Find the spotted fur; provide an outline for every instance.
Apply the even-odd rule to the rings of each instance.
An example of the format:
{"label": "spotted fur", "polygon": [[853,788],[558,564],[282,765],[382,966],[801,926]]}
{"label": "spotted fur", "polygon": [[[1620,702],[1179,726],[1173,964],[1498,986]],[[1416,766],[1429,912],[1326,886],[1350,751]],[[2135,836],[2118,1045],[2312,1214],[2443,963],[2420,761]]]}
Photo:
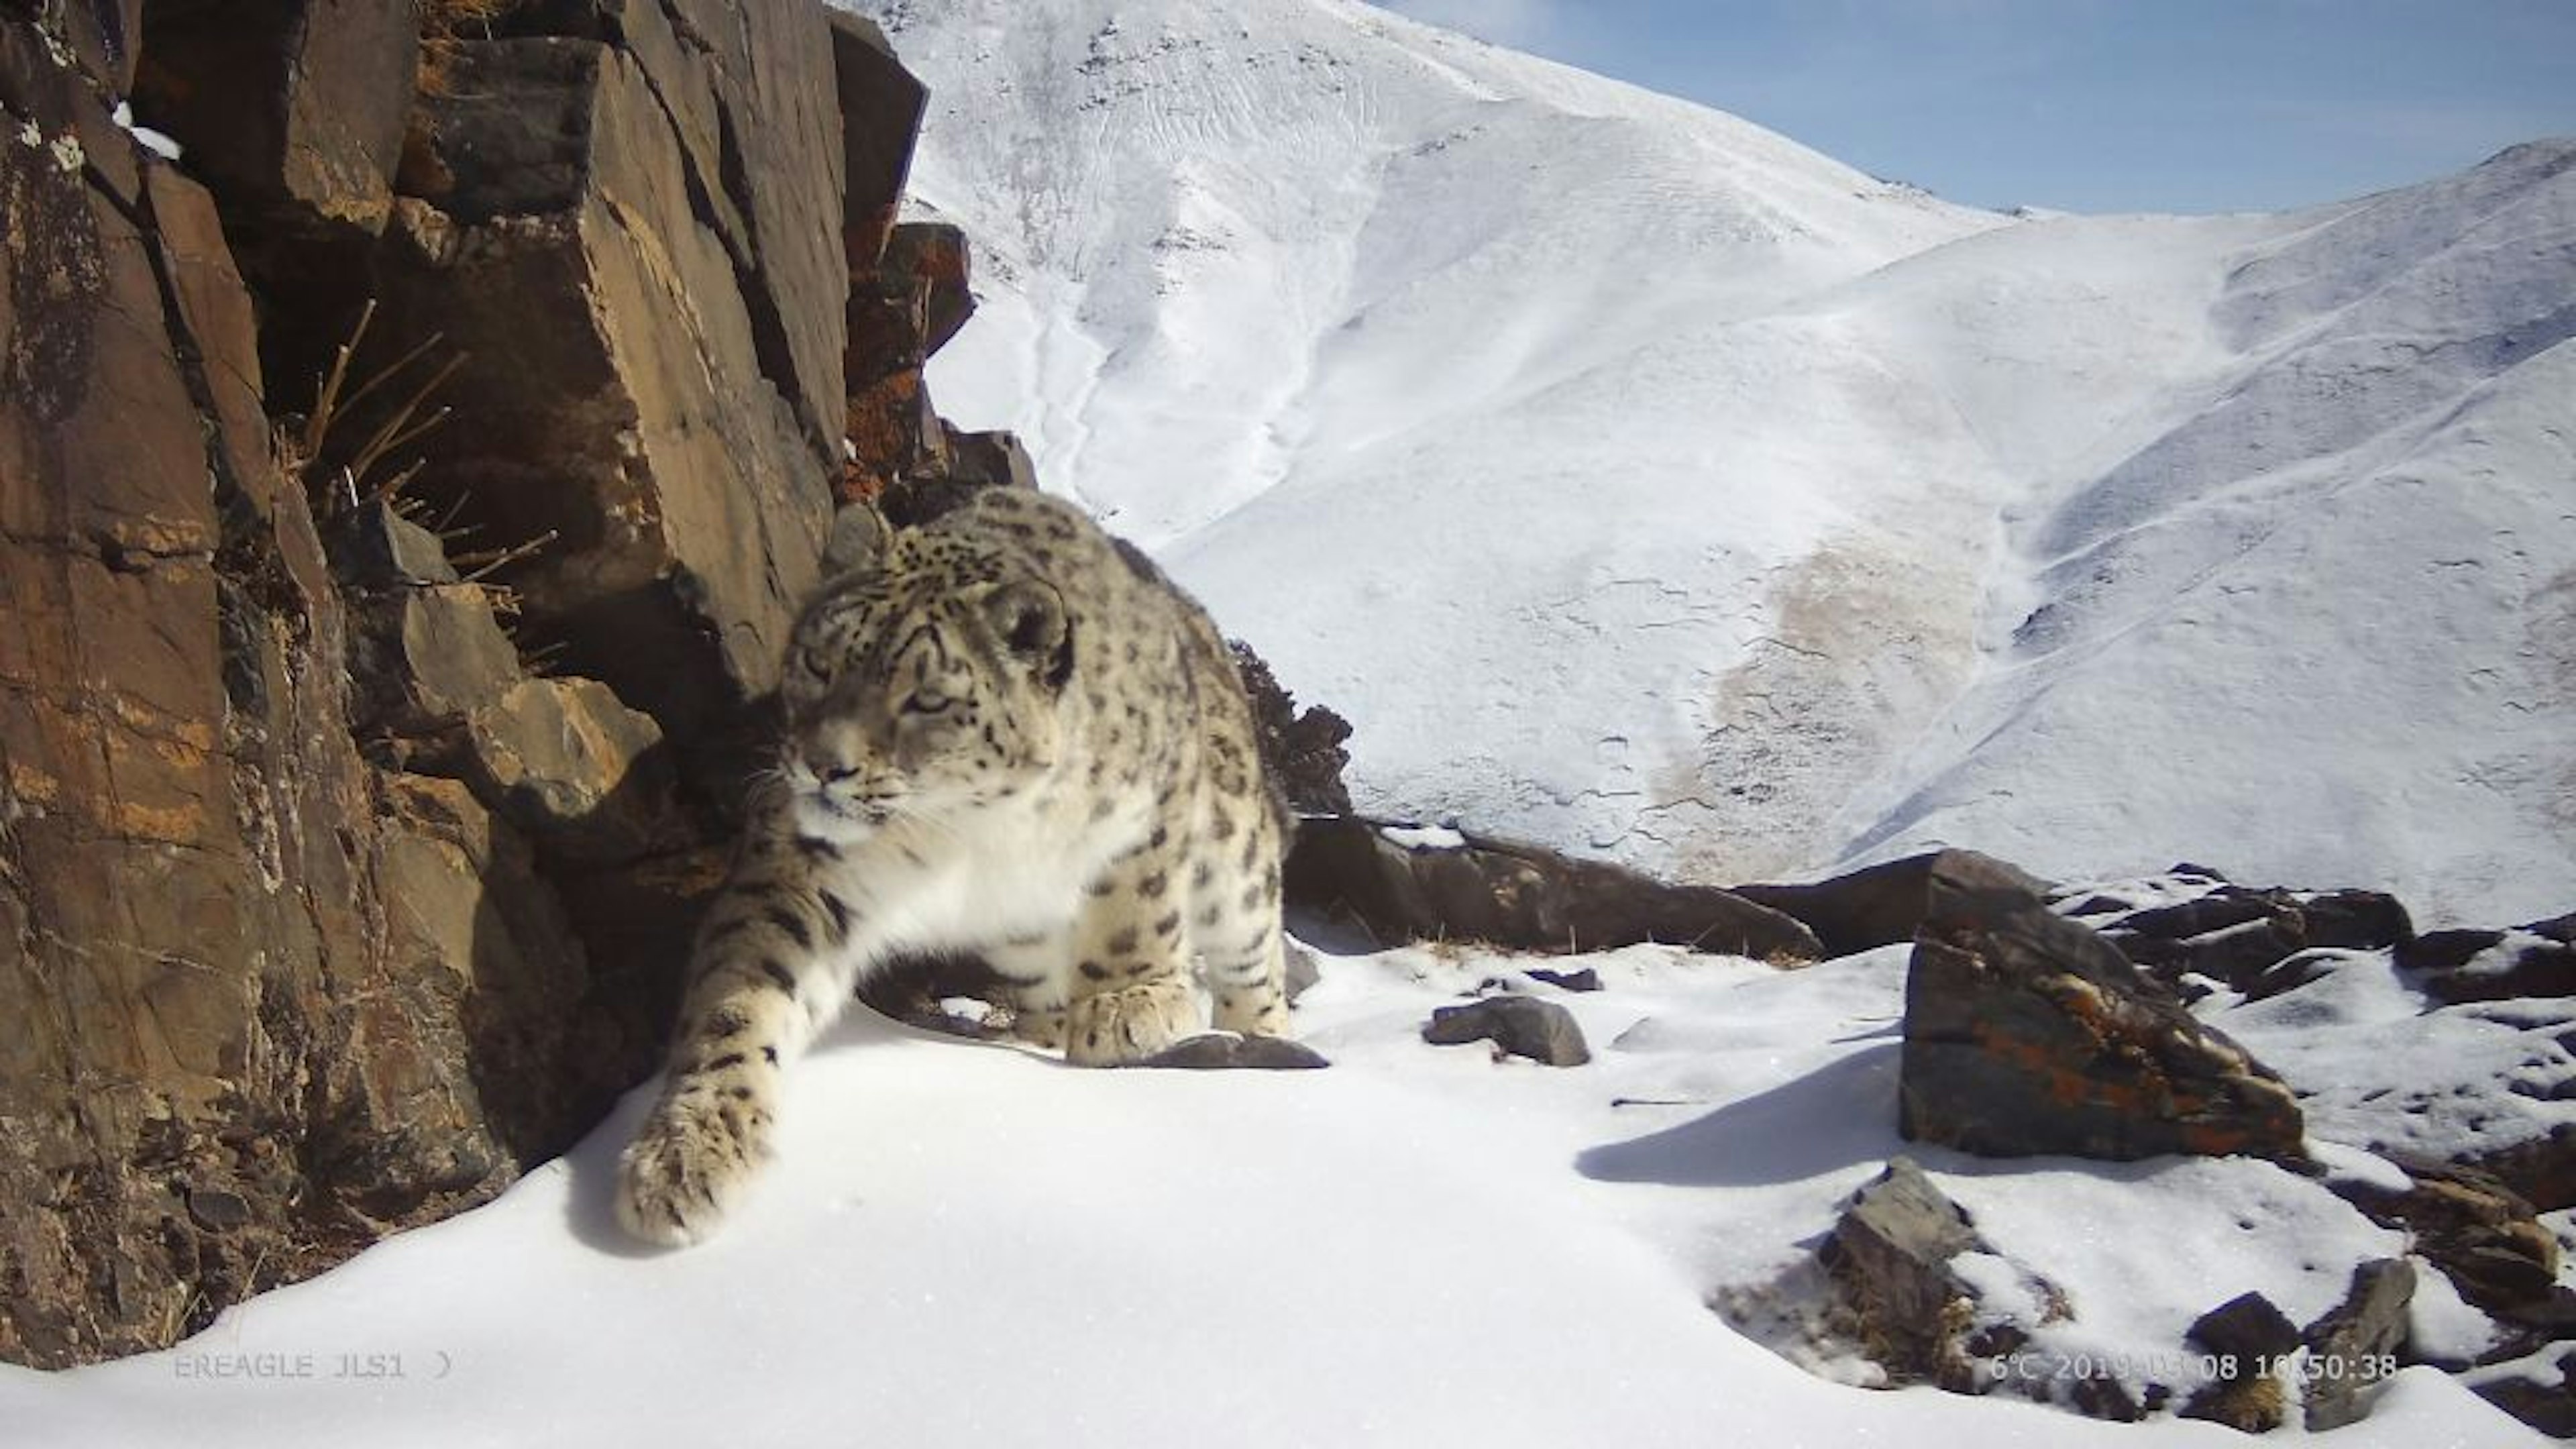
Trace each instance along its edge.
{"label": "spotted fur", "polygon": [[1202,1026],[1195,980],[1212,996],[1217,1028],[1262,1036],[1287,1032],[1278,890],[1287,812],[1262,771],[1242,682],[1208,617],[1137,550],[1111,539],[1074,507],[1027,489],[991,489],[932,525],[898,534],[878,559],[831,579],[797,624],[781,687],[787,722],[778,790],[758,803],[730,878],[701,928],[662,1095],[623,1158],[618,1214],[636,1237],[673,1246],[701,1240],[717,1227],[770,1149],[784,1071],[870,974],[897,954],[946,949],[980,952],[1007,986],[1022,1032],[1087,1065],[1143,1059]]}

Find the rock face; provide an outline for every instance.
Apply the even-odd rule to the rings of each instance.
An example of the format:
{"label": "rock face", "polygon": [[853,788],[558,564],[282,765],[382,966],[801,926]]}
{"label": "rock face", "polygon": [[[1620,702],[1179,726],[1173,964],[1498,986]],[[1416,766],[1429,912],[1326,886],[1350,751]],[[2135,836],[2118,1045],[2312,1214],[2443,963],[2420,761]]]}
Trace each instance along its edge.
{"label": "rock face", "polygon": [[567,33],[517,35],[458,47],[447,93],[423,98],[421,135],[375,267],[389,343],[407,346],[434,335],[478,364],[460,369],[442,400],[472,423],[434,435],[418,493],[490,546],[534,549],[508,576],[531,633],[561,647],[565,667],[602,680],[691,743],[771,685],[795,609],[816,580],[843,420],[841,313],[850,289],[842,238],[842,146],[829,32],[819,6],[599,5],[514,11],[515,26],[555,22]]}
{"label": "rock face", "polygon": [[173,136],[190,136],[189,168],[218,190],[225,208],[247,223],[302,232],[347,228],[367,235],[381,231],[392,208],[392,179],[400,161],[422,38],[419,0],[150,0],[141,8],[146,45],[133,89],[138,119]]}
{"label": "rock face", "polygon": [[245,1293],[316,1265],[386,1226],[432,1214],[487,1185],[548,1129],[539,1102],[481,1090],[465,1043],[479,972],[539,960],[498,991],[515,999],[578,991],[584,965],[555,918],[460,861],[524,850],[468,799],[421,800],[361,762],[338,665],[348,624],[301,490],[273,464],[251,311],[206,191],[135,151],[106,119],[103,75],[55,66],[34,22],[0,18],[0,109],[56,144],[0,147],[0,267],[0,595],[0,930],[0,1135],[0,1199],[44,1210],[11,1213],[0,1292],[0,1357],[64,1364],[160,1341]]}
{"label": "rock face", "polygon": [[1304,820],[1285,872],[1289,908],[1362,935],[1382,946],[1417,940],[1475,940],[1510,949],[1556,952],[1603,949],[1649,941],[1782,961],[1813,961],[1823,954],[1811,931],[1785,915],[1715,887],[1668,885],[1619,866],[1573,859],[1532,846],[1440,832],[1411,832],[1357,816]]}
{"label": "rock face", "polygon": [[[0,1200],[34,1209],[0,1219],[0,1359],[60,1366],[167,1342],[246,1294],[324,1267],[382,1233],[479,1202],[583,1132],[654,1060],[695,901],[719,878],[736,742],[754,736],[780,639],[820,555],[851,406],[844,369],[918,367],[927,329],[848,347],[849,299],[873,294],[922,97],[869,25],[814,4],[531,0],[438,49],[435,83],[415,93],[423,9],[373,0],[94,0],[0,11],[0,613],[0,1094]],[[142,151],[108,112],[130,90],[142,118],[183,143],[186,173]],[[367,317],[337,395],[321,381]]]}
{"label": "rock face", "polygon": [[1991,1156],[2062,1154],[2121,1160],[2171,1153],[2297,1157],[2303,1148],[2300,1109],[2279,1078],[2215,1030],[2203,1026],[2093,931],[2053,913],[2018,877],[1969,860],[1947,860],[1930,872],[1931,897],[1908,977],[1900,1092],[1901,1129],[1906,1136]]}

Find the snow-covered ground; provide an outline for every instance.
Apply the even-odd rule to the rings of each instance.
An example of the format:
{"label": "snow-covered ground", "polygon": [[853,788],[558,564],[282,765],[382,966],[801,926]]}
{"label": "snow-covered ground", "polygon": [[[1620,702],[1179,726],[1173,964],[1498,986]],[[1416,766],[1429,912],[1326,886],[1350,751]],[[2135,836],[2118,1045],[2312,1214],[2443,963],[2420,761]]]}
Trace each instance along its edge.
{"label": "snow-covered ground", "polygon": [[1715,881],[1812,872],[1941,842],[1977,846],[2049,874],[2134,873],[2199,858],[2246,879],[2395,889],[2429,922],[2509,923],[2565,910],[2576,896],[2576,440],[2564,423],[2576,366],[2576,144],[2526,148],[2465,176],[2293,216],[2010,219],[1878,182],[1741,121],[1334,0],[905,0],[869,5],[935,92],[913,193],[974,236],[983,311],[933,365],[933,392],[961,423],[1019,429],[1050,486],[1080,496],[1151,547],[1297,690],[1355,721],[1353,783],[1365,807],[1516,833]]}
{"label": "snow-covered ground", "polygon": [[[2120,1428],[2012,1399],[1853,1388],[1804,1371],[1731,1329],[1705,1302],[1718,1288],[1770,1279],[1831,1224],[1839,1200],[1905,1147],[1893,1131],[1902,947],[1795,972],[1643,946],[1587,960],[1605,989],[1562,996],[1596,1046],[1593,1065],[1560,1071],[1418,1039],[1427,1012],[1498,976],[1538,993],[1507,959],[1424,949],[1331,960],[1298,1011],[1303,1035],[1337,1062],[1325,1072],[1101,1072],[862,1019],[847,1023],[793,1078],[778,1162],[718,1240],[689,1252],[645,1257],[619,1238],[604,1196],[640,1096],[582,1146],[484,1209],[385,1243],[323,1278],[251,1301],[175,1350],[53,1376],[0,1367],[0,1442],[33,1446],[604,1445],[704,1443],[1412,1445],[2170,1445],[2242,1442],[2214,1426],[2167,1418]],[[2199,1312],[2255,1288],[2302,1322],[2334,1304],[2352,1262],[2403,1248],[2315,1183],[2252,1161],[1999,1162],[1917,1153],[2003,1256],[2056,1284],[2072,1313],[2042,1346],[2153,1372],[2193,1358],[2179,1335]],[[2408,1369],[2338,1444],[2517,1445],[2534,1437],[2435,1370]],[[2418,1303],[2418,1335],[2474,1346],[2486,1325],[2434,1285]]]}

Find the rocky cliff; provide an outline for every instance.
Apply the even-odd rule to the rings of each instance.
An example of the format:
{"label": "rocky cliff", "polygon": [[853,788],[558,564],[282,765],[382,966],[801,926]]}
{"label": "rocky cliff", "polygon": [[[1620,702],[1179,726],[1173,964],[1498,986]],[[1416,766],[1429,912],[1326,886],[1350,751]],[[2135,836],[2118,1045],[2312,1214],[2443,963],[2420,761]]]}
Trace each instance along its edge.
{"label": "rocky cliff", "polygon": [[924,94],[871,25],[808,0],[745,7],[708,0],[13,0],[0,6],[0,716],[0,1359],[54,1367],[173,1341],[245,1294],[319,1270],[381,1234],[480,1202],[571,1141],[652,1064],[694,901],[716,880],[735,781],[797,599],[813,580],[836,494],[933,493],[947,478],[1026,475],[1009,438],[955,436],[928,407],[918,368],[967,307],[960,239],[894,220]]}

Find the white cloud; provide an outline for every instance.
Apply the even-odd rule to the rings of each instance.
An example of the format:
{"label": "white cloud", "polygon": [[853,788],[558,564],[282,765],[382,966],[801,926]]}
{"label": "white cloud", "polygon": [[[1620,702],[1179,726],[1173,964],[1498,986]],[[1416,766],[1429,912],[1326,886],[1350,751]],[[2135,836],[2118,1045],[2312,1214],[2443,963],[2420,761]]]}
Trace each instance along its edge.
{"label": "white cloud", "polygon": [[1564,17],[1561,0],[1376,0],[1382,7],[1432,25],[1465,33],[1497,44],[1533,50],[1555,36]]}

